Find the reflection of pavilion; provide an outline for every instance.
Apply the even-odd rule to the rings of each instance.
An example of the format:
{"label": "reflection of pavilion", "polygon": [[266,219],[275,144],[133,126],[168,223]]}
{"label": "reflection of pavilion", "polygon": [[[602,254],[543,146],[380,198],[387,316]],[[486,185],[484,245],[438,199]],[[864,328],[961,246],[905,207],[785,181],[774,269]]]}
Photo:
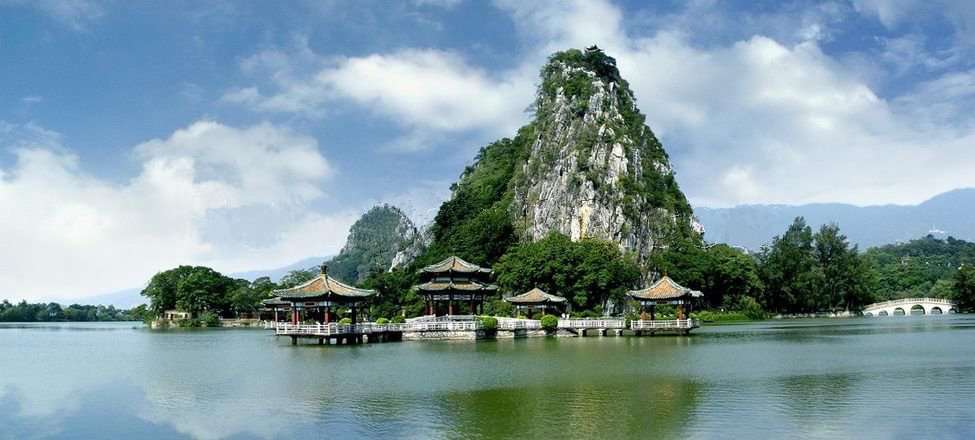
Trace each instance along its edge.
{"label": "reflection of pavilion", "polygon": [[523,310],[527,310],[528,317],[531,319],[534,309],[542,309],[544,314],[549,309],[553,309],[563,312],[567,303],[566,298],[559,296],[549,294],[536,287],[531,290],[522,294],[503,299],[514,305],[517,312],[517,316],[520,317]]}
{"label": "reflection of pavilion", "polygon": [[[681,286],[666,275],[649,287],[639,290],[629,291],[627,295],[640,302],[641,315],[640,320],[631,321],[631,329],[638,332],[648,331],[652,334],[657,331],[675,330],[686,333],[692,329],[700,326],[699,321],[689,318],[694,299],[702,297],[704,293]],[[677,320],[655,320],[655,305],[677,305]],[[647,315],[649,306],[649,320]]]}
{"label": "reflection of pavilion", "polygon": [[292,312],[292,324],[298,324],[304,311],[304,318],[309,318],[308,314],[314,312],[321,317],[321,323],[328,325],[334,313],[333,307],[342,306],[350,309],[353,327],[356,322],[356,314],[359,304],[375,294],[374,290],[356,288],[338,281],[327,275],[327,266],[323,263],[320,275],[295,287],[273,291],[276,301],[271,301],[264,303],[269,306],[273,305],[280,306],[286,303],[290,305]]}
{"label": "reflection of pavilion", "polygon": [[454,302],[458,301],[458,306],[467,303],[470,315],[477,314],[478,306],[483,314],[483,302],[486,295],[495,292],[498,287],[489,281],[492,270],[465,261],[454,255],[436,263],[425,267],[419,271],[422,283],[412,287],[425,296],[427,315],[437,315],[440,309],[436,304],[446,302],[446,315],[454,315],[455,309]]}

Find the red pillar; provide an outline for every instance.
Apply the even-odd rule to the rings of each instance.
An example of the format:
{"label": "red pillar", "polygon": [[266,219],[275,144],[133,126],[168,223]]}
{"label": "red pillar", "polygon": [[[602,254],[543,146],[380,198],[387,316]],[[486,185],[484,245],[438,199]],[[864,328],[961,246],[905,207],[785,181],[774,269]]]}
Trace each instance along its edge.
{"label": "red pillar", "polygon": [[427,301],[427,315],[433,315],[434,313],[433,307],[432,298],[428,298]]}
{"label": "red pillar", "polygon": [[453,315],[453,301],[452,296],[449,296],[448,299],[448,315]]}
{"label": "red pillar", "polygon": [[475,315],[476,313],[475,308],[474,297],[472,293],[470,301],[470,313],[471,315]]}
{"label": "red pillar", "polygon": [[678,311],[678,319],[682,320],[684,315],[683,304],[679,304]]}
{"label": "red pillar", "polygon": [[647,318],[647,314],[646,305],[647,304],[643,303],[641,305],[641,320],[646,320]]}
{"label": "red pillar", "polygon": [[330,323],[330,307],[325,307],[324,318],[324,324],[326,324],[326,325]]}
{"label": "red pillar", "polygon": [[352,328],[354,329],[357,320],[355,303],[353,304],[351,308],[351,316]]}
{"label": "red pillar", "polygon": [[292,306],[292,324],[297,325],[298,321],[298,309],[294,306]]}
{"label": "red pillar", "polygon": [[650,305],[650,320],[654,320],[655,318],[655,305]]}
{"label": "red pillar", "polygon": [[274,322],[277,323],[279,319],[278,318],[278,309],[276,308],[273,309],[274,313]]}

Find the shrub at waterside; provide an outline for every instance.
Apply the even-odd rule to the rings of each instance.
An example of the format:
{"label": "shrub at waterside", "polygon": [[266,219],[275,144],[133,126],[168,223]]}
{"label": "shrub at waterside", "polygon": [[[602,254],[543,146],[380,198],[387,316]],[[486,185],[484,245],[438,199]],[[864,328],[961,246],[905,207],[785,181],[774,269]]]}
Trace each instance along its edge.
{"label": "shrub at waterside", "polygon": [[352,324],[352,322],[351,318],[347,317],[345,317],[339,320],[339,324],[345,325]]}
{"label": "shrub at waterside", "polygon": [[484,330],[493,331],[497,329],[498,325],[498,321],[496,318],[489,316],[482,316],[478,318],[482,325]]}
{"label": "shrub at waterside", "polygon": [[555,330],[558,326],[558,319],[556,316],[547,314],[542,316],[540,320],[542,328],[546,330]]}
{"label": "shrub at waterside", "polygon": [[378,318],[375,322],[375,323],[380,325],[389,323],[390,321],[386,318]]}
{"label": "shrub at waterside", "polygon": [[200,319],[204,327],[221,327],[221,324],[219,316],[212,312],[209,311],[202,313]]}

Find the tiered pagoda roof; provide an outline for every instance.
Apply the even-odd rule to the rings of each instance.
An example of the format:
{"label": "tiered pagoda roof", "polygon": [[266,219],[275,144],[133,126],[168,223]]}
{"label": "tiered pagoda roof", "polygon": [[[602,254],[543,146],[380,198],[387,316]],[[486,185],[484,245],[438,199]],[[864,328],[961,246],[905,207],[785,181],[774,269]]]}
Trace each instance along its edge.
{"label": "tiered pagoda roof", "polygon": [[487,281],[493,270],[484,268],[455,256],[451,256],[437,263],[421,268],[420,273],[426,281],[413,287],[416,290],[432,293],[447,291],[455,291],[477,293],[497,290],[499,287]]}
{"label": "tiered pagoda roof", "polygon": [[420,270],[421,273],[438,274],[457,273],[462,274],[484,273],[489,274],[493,271],[489,268],[483,268],[475,264],[466,261],[456,256],[451,256],[437,263],[425,267]]}
{"label": "tiered pagoda roof", "polygon": [[688,296],[694,298],[702,297],[704,293],[681,286],[666,275],[652,285],[644,289],[629,291],[627,295],[639,300],[666,300],[683,298]]}
{"label": "tiered pagoda roof", "polygon": [[566,298],[559,296],[549,294],[536,287],[531,290],[522,294],[507,298],[504,299],[505,301],[516,304],[561,304],[566,302]]}
{"label": "tiered pagoda roof", "polygon": [[322,265],[321,273],[316,277],[297,286],[286,289],[274,290],[272,294],[286,301],[297,301],[320,300],[353,302],[363,300],[376,294],[375,290],[357,288],[338,281],[327,275],[326,265]]}

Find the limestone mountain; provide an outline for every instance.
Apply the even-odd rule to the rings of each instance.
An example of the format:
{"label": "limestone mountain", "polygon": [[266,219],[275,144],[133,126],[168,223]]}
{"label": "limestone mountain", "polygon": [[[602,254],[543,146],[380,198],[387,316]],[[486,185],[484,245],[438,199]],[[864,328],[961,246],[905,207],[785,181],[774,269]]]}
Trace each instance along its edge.
{"label": "limestone mountain", "polygon": [[417,237],[417,230],[412,221],[399,209],[390,205],[374,206],[352,225],[345,245],[337,256],[328,262],[329,273],[338,279],[350,282],[358,282],[367,277],[371,272],[388,268],[398,252],[408,247]]}
{"label": "limestone mountain", "polygon": [[541,71],[537,95],[532,108],[535,117],[511,139],[503,139],[481,149],[472,165],[466,168],[452,190],[452,197],[441,206],[434,223],[430,259],[454,252],[482,264],[489,264],[501,257],[510,245],[521,240],[537,240],[556,230],[574,239],[590,237],[614,241],[643,261],[655,250],[667,248],[679,240],[700,241],[700,229],[693,217],[692,210],[676,181],[666,151],[647,125],[627,82],[620,76],[615,60],[594,47],[583,51],[572,49],[552,55]]}

